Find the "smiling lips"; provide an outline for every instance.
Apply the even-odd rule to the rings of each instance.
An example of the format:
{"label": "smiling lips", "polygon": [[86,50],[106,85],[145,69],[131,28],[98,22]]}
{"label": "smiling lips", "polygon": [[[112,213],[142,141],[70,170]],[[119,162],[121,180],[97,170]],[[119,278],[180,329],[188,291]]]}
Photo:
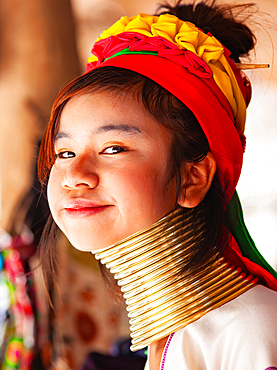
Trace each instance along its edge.
{"label": "smiling lips", "polygon": [[109,205],[103,205],[94,203],[89,200],[83,199],[75,199],[77,200],[72,200],[66,203],[65,208],[64,206],[65,212],[67,217],[72,218],[83,218],[88,217],[94,215],[103,211],[109,207]]}

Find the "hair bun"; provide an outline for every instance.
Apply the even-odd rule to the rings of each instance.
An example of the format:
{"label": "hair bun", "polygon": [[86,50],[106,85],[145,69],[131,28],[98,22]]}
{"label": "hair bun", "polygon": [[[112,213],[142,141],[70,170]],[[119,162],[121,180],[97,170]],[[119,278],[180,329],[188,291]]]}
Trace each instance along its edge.
{"label": "hair bun", "polygon": [[250,29],[239,18],[241,19],[243,14],[243,20],[247,19],[251,14],[257,10],[256,4],[252,3],[237,5],[217,5],[215,0],[206,0],[196,3],[183,3],[179,0],[175,6],[171,6],[170,4],[164,4],[160,6],[158,15],[168,13],[176,16],[181,20],[191,22],[206,33],[210,33],[220,41],[231,53],[231,58],[236,62],[238,62],[240,57],[247,56],[254,47],[256,43],[256,38]]}

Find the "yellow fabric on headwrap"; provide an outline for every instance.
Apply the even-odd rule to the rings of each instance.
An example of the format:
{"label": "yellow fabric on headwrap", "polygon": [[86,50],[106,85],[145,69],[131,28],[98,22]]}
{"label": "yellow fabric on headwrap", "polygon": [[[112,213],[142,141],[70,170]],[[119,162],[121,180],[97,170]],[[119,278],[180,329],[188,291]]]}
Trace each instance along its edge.
{"label": "yellow fabric on headwrap", "polygon": [[[182,21],[175,16],[167,14],[159,16],[153,16],[141,13],[134,17],[123,17],[114,24],[108,29],[103,31],[97,41],[126,32],[136,32],[144,35],[148,37],[153,37],[157,36],[162,37],[176,45],[180,49],[186,49],[191,51],[203,60],[211,69],[215,81],[228,100],[233,111],[236,122],[242,132],[244,131],[246,115],[246,104],[243,96],[231,67],[228,62],[224,54],[224,49],[220,42],[214,37],[206,34],[199,29],[192,23]],[[89,63],[97,60],[97,56],[91,56],[88,61]]]}

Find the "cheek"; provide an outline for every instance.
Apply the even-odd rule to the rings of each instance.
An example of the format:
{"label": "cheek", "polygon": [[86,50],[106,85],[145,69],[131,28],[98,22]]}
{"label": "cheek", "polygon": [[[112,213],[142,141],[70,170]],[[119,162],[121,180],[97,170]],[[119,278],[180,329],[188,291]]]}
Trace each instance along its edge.
{"label": "cheek", "polygon": [[53,167],[50,172],[49,178],[47,186],[47,196],[48,202],[50,209],[51,212],[55,219],[56,210],[58,202],[59,204],[60,192],[60,187],[57,174],[56,173],[55,168]]}
{"label": "cheek", "polygon": [[172,209],[175,205],[176,191],[176,187],[171,184],[167,185],[168,176],[163,165],[159,168],[142,163],[131,170],[130,167],[127,171],[122,170],[119,177],[113,181],[114,187],[114,192],[117,188],[117,200],[124,204],[125,208],[139,207],[145,211],[153,207],[160,208],[167,207],[169,202]]}
{"label": "cheek", "polygon": [[114,180],[118,185],[118,190],[123,194],[139,194],[147,196],[148,193],[152,193],[156,182],[157,182],[157,174],[151,169],[149,169],[147,165],[139,164],[130,168],[122,169],[121,168],[120,173],[117,173]]}

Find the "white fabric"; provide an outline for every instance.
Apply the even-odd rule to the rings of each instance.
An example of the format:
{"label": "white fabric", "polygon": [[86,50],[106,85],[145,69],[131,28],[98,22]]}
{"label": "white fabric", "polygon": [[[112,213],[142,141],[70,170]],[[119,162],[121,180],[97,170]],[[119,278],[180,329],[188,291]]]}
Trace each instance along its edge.
{"label": "white fabric", "polygon": [[[208,313],[200,319],[175,333],[169,345],[164,364],[164,370],[254,370],[277,369],[277,293],[260,285],[258,285],[230,302]],[[149,370],[149,366],[147,362],[144,370]]]}

